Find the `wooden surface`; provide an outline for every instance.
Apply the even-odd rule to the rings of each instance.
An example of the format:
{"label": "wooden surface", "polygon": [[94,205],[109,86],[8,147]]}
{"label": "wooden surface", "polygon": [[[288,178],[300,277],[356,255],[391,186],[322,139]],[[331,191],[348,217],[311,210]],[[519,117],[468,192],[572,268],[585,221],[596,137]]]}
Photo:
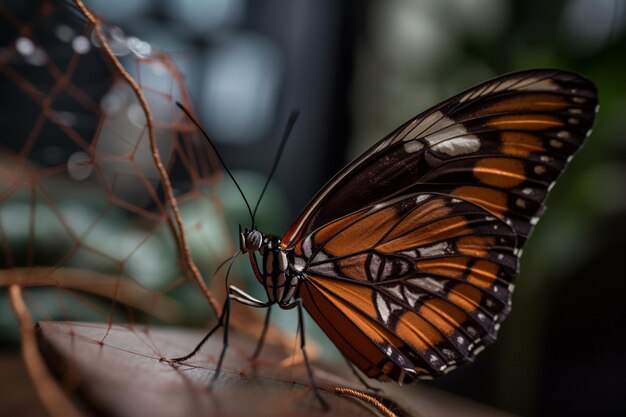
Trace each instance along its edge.
{"label": "wooden surface", "polygon": [[[231,343],[225,359],[223,371],[212,390],[207,389],[222,343],[222,333],[217,333],[195,358],[177,367],[163,360],[188,353],[204,335],[202,331],[174,328],[113,326],[109,330],[107,324],[55,322],[40,322],[39,327],[40,345],[47,362],[61,378],[63,384],[82,405],[86,413],[117,417],[230,416],[364,416],[380,415],[361,401],[326,392],[321,393],[331,406],[331,413],[325,413],[308,387],[308,380],[304,367],[297,357],[276,346],[268,346],[263,352],[256,368],[252,367],[247,359],[254,348],[256,342],[231,333]],[[389,397],[401,404],[403,411],[410,415],[434,417],[451,415],[504,417],[508,414],[444,393],[423,386],[403,387],[390,383],[381,385]],[[316,374],[322,386],[350,386],[362,389],[360,385],[334,375],[315,365]],[[340,364],[338,371],[343,372],[348,368]]]}

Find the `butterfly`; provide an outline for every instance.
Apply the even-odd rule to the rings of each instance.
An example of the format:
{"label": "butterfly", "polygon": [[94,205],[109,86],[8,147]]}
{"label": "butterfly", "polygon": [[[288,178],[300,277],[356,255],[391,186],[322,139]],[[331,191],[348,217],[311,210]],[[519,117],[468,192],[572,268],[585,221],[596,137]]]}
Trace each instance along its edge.
{"label": "butterfly", "polygon": [[176,360],[191,358],[218,327],[228,324],[230,300],[261,308],[278,307],[298,310],[302,334],[301,345],[314,389],[315,379],[306,355],[302,314],[305,309],[344,356],[367,377],[403,383],[440,376],[469,361],[496,338],[497,331],[511,309],[511,297],[524,244],[544,210],[546,196],[569,161],[590,134],[598,104],[596,88],[590,80],[563,70],[526,70],[501,76],[465,91],[410,119],[342,169],[321,189],[282,237],[263,233],[254,226],[240,230],[240,252],[247,254],[256,277],[267,293],[267,301],[259,301],[232,285],[220,321],[191,354]]}

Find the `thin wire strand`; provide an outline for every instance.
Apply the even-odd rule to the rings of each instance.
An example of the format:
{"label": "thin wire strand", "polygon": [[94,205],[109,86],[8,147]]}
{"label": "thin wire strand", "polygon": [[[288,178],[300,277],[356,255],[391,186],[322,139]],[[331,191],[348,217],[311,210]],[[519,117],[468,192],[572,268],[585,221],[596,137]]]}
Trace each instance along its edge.
{"label": "thin wire strand", "polygon": [[85,6],[81,0],[75,0],[75,4],[94,28],[104,52],[119,73],[126,81],[135,94],[145,115],[151,153],[161,179],[166,197],[171,207],[176,226],[173,227],[171,216],[166,216],[179,247],[180,253],[186,266],[201,289],[217,316],[221,315],[221,307],[205,283],[199,270],[193,260],[186,237],[183,224],[168,174],[161,160],[154,133],[153,118],[149,105],[139,86],[122,65],[111,49],[102,30],[100,20]]}
{"label": "thin wire strand", "polygon": [[335,393],[341,395],[346,396],[350,396],[361,400],[369,404],[375,408],[383,415],[387,417],[397,417],[397,414],[395,413],[387,407],[374,396],[368,393],[363,392],[352,388],[344,387],[332,387],[330,390]]}
{"label": "thin wire strand", "polygon": [[239,191],[246,205],[249,212],[251,219],[253,225],[254,223],[254,216],[250,206],[241,188],[228,168],[225,162],[214,144],[210,138],[208,134],[200,124],[191,114],[180,102],[176,101],[176,105],[181,109],[192,122],[201,132],[217,156],[222,165],[232,180]]}
{"label": "thin wire strand", "polygon": [[258,208],[266,190],[276,170],[286,143],[295,124],[299,115],[299,111],[293,111],[290,115],[288,120],[275,158],[271,169],[263,188],[255,207],[254,211],[252,214],[252,223],[254,229],[255,223],[255,216]]}

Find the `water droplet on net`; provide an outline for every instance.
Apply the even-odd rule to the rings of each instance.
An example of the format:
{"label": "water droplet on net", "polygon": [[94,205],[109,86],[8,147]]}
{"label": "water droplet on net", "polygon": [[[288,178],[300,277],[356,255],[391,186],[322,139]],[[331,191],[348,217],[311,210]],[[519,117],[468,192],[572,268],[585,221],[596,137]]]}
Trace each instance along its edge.
{"label": "water droplet on net", "polygon": [[32,55],[35,51],[35,46],[31,39],[24,37],[20,37],[16,39],[15,44],[16,50],[21,54],[25,56],[27,56]]}
{"label": "water droplet on net", "polygon": [[69,157],[67,165],[68,173],[70,177],[75,180],[80,181],[87,179],[93,171],[93,165],[89,156],[85,152],[79,151],[74,153]]}
{"label": "water droplet on net", "polygon": [[91,45],[89,41],[86,37],[81,35],[76,37],[72,40],[72,47],[75,52],[79,54],[85,54],[90,51],[91,47]]}

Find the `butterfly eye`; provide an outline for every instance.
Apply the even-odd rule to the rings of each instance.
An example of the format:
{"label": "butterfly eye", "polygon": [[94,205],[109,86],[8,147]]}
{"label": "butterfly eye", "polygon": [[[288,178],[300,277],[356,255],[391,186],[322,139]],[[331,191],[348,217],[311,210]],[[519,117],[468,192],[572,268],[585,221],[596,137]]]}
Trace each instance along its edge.
{"label": "butterfly eye", "polygon": [[256,230],[251,230],[245,237],[245,251],[258,251],[261,246],[263,238],[260,232]]}

